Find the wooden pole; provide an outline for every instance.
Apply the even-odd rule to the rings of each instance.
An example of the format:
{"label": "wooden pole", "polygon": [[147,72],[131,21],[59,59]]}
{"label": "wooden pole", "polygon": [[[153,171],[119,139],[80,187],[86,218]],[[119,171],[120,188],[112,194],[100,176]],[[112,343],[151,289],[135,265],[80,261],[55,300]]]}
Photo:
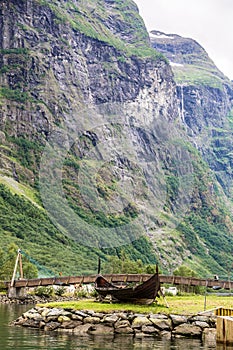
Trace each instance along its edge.
{"label": "wooden pole", "polygon": [[208,283],[208,279],[206,279],[205,291],[204,300],[204,311],[206,311],[206,305],[207,299],[206,301],[207,297],[207,291]]}
{"label": "wooden pole", "polygon": [[160,287],[160,292],[165,302],[167,308],[169,308],[169,305],[165,297],[165,295]]}
{"label": "wooden pole", "polygon": [[23,279],[23,270],[22,259],[22,255],[20,251],[19,254],[19,260],[20,274],[20,279]]}
{"label": "wooden pole", "polygon": [[10,286],[12,287],[14,286],[14,282],[17,270],[18,262],[19,260],[20,250],[19,248],[18,252],[15,264],[13,273]]}
{"label": "wooden pole", "polygon": [[101,260],[99,256],[98,259],[98,272],[96,273],[100,274],[101,268]]}

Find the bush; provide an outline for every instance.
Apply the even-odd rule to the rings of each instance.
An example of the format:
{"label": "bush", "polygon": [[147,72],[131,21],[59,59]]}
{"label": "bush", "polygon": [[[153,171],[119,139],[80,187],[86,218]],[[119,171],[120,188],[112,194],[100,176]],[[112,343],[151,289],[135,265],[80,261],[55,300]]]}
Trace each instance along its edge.
{"label": "bush", "polygon": [[61,296],[65,294],[65,288],[63,287],[59,287],[56,291],[55,289],[55,293],[57,296]]}
{"label": "bush", "polygon": [[75,297],[82,298],[86,298],[88,296],[88,292],[86,290],[82,289],[75,291]]}
{"label": "bush", "polygon": [[35,291],[35,295],[42,297],[50,297],[54,294],[54,290],[53,287],[49,286],[51,287],[44,287],[40,286],[36,288]]}

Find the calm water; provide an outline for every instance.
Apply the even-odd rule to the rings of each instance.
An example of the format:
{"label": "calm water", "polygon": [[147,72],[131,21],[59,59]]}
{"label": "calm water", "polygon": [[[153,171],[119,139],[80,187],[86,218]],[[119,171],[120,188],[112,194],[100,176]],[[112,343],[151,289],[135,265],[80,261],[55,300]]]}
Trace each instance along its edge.
{"label": "calm water", "polygon": [[143,339],[134,339],[129,336],[120,336],[113,338],[99,336],[93,337],[79,337],[66,334],[60,334],[55,332],[45,334],[44,332],[26,328],[9,326],[9,322],[14,319],[15,319],[25,311],[32,307],[29,305],[17,305],[9,306],[0,304],[0,350],[36,350],[40,349],[63,350],[83,350],[87,349],[94,350],[153,350],[157,349],[170,350],[195,350],[199,349],[208,350],[233,350],[233,347],[227,347],[221,346],[215,347],[201,344],[201,342],[197,340],[188,340],[180,339],[173,342],[154,340],[150,338]]}

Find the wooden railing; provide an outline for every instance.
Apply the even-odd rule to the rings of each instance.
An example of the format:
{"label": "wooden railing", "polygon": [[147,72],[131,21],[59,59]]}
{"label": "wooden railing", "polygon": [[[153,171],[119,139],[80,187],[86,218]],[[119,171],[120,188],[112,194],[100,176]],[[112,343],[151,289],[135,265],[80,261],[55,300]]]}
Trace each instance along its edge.
{"label": "wooden railing", "polygon": [[[55,277],[43,278],[14,280],[14,287],[32,287],[54,285],[85,284],[92,283],[96,280],[96,275],[90,275],[86,276],[77,276]],[[228,290],[233,289],[233,282],[225,280],[205,279],[200,279],[192,277],[172,276],[160,275],[160,282],[163,284],[181,285],[211,287],[226,289]],[[133,282],[137,283],[146,281],[151,275],[147,274],[107,274],[103,276],[108,280],[113,283],[128,283]],[[5,286],[9,287],[10,282],[5,282]]]}
{"label": "wooden railing", "polygon": [[233,309],[231,308],[227,308],[219,307],[221,308],[216,308],[215,313],[216,316],[233,316]]}

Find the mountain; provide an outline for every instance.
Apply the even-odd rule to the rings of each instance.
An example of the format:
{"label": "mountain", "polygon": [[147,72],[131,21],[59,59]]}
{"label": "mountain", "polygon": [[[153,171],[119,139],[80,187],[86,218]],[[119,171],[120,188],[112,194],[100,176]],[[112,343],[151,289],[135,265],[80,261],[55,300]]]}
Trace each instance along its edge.
{"label": "mountain", "polygon": [[165,55],[169,61],[172,68],[177,86],[177,95],[179,100],[181,117],[193,144],[199,149],[203,157],[215,174],[219,183],[228,197],[232,198],[232,124],[233,102],[233,84],[215,65],[206,52],[195,40],[183,37],[173,34],[167,34],[157,31],[151,31],[151,41],[154,48]]}
{"label": "mountain", "polygon": [[[99,254],[106,261],[108,254],[122,256],[126,253],[133,260],[141,259],[144,264],[159,262],[164,272],[171,272],[178,266],[184,263],[203,275],[214,273],[225,274],[232,261],[231,253],[232,235],[232,219],[225,200],[226,195],[214,177],[204,151],[207,144],[202,136],[197,147],[195,133],[199,125],[204,125],[202,112],[183,117],[188,108],[184,107],[180,97],[187,85],[182,83],[182,90],[172,71],[168,58],[152,47],[142,19],[134,2],[130,0],[67,0],[28,0],[22,1],[10,0],[0,3],[0,45],[1,163],[0,179],[1,185],[1,215],[0,236],[4,246],[13,241],[25,250],[42,266],[53,271],[68,274],[95,272]],[[223,103],[218,102],[215,128],[222,124],[231,108],[231,89],[227,79],[214,71],[210,80],[221,82],[221,88],[211,85],[206,100],[217,90],[222,92]],[[215,68],[208,62],[208,71]],[[208,133],[208,142],[213,142]]]}

